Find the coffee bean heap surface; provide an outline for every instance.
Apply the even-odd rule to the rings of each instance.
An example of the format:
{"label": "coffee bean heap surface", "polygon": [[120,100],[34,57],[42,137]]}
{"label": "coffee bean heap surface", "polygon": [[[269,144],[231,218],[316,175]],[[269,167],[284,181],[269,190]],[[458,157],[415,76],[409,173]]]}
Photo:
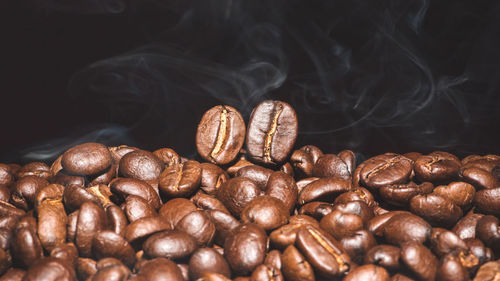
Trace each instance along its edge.
{"label": "coffee bean heap surface", "polygon": [[237,109],[226,105],[214,106],[202,116],[196,132],[197,159],[185,159],[170,148],[161,148],[152,152],[125,145],[110,147],[97,143],[84,143],[70,148],[52,163],[32,162],[25,165],[0,164],[0,280],[147,280],[250,281],[379,280],[455,280],[500,281],[500,155],[471,155],[461,159],[447,152],[438,151],[425,155],[415,152],[403,154],[389,153],[378,155],[361,162],[351,150],[328,153],[313,145],[294,147],[298,129],[296,112],[288,103],[269,100],[257,105],[247,123]]}

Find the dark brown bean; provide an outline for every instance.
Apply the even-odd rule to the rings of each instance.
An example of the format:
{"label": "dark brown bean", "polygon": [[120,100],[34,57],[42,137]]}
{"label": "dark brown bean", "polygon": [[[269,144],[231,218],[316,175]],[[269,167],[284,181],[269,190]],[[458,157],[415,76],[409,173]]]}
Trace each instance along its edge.
{"label": "dark brown bean", "polygon": [[238,170],[244,167],[254,165],[253,163],[247,160],[245,155],[241,155],[238,161],[233,165],[226,169],[227,173],[233,177],[235,176]]}
{"label": "dark brown bean", "polygon": [[184,259],[188,257],[198,248],[196,240],[191,236],[184,232],[179,230],[167,230],[152,235],[144,242],[143,247],[144,252],[146,256],[153,258],[162,257],[175,260],[180,260]]}
{"label": "dark brown bean", "polygon": [[92,252],[97,259],[101,259],[106,257],[110,257],[118,259],[122,262],[129,267],[133,266],[136,260],[135,254],[134,250],[128,242],[121,236],[112,231],[99,231],[94,237],[92,243]]}
{"label": "dark brown bean", "polygon": [[316,201],[333,202],[334,198],[342,193],[347,191],[352,190],[352,186],[351,182],[343,179],[335,178],[322,178],[312,182],[306,186],[304,188],[299,195],[298,199],[298,203],[301,205],[312,201]]}
{"label": "dark brown bean", "polygon": [[245,125],[242,115],[234,108],[227,105],[218,105],[205,112],[198,126],[196,136],[196,145],[198,152],[205,160],[222,165],[229,163],[235,159],[243,145],[245,138]]}
{"label": "dark brown bean", "polygon": [[420,279],[424,281],[431,281],[435,280],[438,263],[438,259],[431,253],[431,251],[421,244],[417,242],[409,242],[402,245],[401,252],[401,259],[408,269],[409,269]]}
{"label": "dark brown bean", "polygon": [[84,202],[79,211],[76,226],[75,243],[79,251],[80,256],[85,257],[90,257],[92,252],[92,241],[97,232],[105,229],[107,222],[105,213],[103,209],[97,205],[91,202]]}
{"label": "dark brown bean", "polygon": [[290,160],[294,168],[298,175],[302,177],[311,177],[314,165],[315,164],[311,155],[305,151],[300,149],[299,150],[295,150],[292,154],[290,158]]}
{"label": "dark brown bean", "polygon": [[250,281],[283,281],[285,280],[280,270],[273,267],[268,266],[268,265],[263,264],[261,265],[260,265],[255,269],[250,277]]}
{"label": "dark brown bean", "polygon": [[345,237],[351,236],[357,231],[363,229],[364,225],[362,218],[359,216],[354,214],[344,213],[338,210],[334,210],[334,211],[328,214],[321,219],[320,223],[320,227],[331,235],[336,239],[339,240]]}
{"label": "dark brown bean", "polygon": [[386,269],[382,267],[377,266],[370,264],[367,265],[363,265],[352,270],[343,280],[346,281],[362,281],[366,280],[381,281],[390,281],[390,276]]}
{"label": "dark brown bean", "polygon": [[500,187],[489,189],[485,189],[477,191],[474,199],[474,203],[475,203],[478,211],[485,214],[492,215],[500,216]]}
{"label": "dark brown bean", "polygon": [[272,250],[268,252],[263,263],[269,266],[273,267],[280,270],[282,269],[282,255],[280,251],[278,250]]}
{"label": "dark brown bean", "polygon": [[414,241],[419,243],[423,243],[427,241],[430,237],[432,230],[431,226],[427,222],[421,218],[412,214],[404,213],[400,213],[392,216],[383,226],[383,230],[384,236],[386,241],[392,244],[398,245],[402,245],[407,242]]}
{"label": "dark brown bean", "polygon": [[233,235],[228,236],[224,244],[224,255],[234,273],[240,275],[247,275],[254,271],[256,267],[264,262],[264,260],[267,248],[267,236],[264,230],[259,225],[249,223],[251,224],[243,224],[233,230]]}
{"label": "dark brown bean", "polygon": [[22,269],[11,267],[0,277],[0,281],[22,281],[22,280],[26,273],[26,271]]}
{"label": "dark brown bean", "polygon": [[193,160],[189,160],[184,163],[175,164],[167,168],[162,172],[160,176],[159,187],[162,194],[167,197],[188,197],[194,193],[199,186],[201,181],[201,167],[199,162]]}
{"label": "dark brown bean", "polygon": [[14,264],[19,267],[26,268],[30,267],[35,261],[43,257],[43,249],[40,241],[36,233],[35,228],[28,226],[20,227],[14,231],[13,237],[11,245],[11,251]]}
{"label": "dark brown bean", "polygon": [[141,150],[137,150],[126,154],[122,157],[119,163],[119,174],[124,177],[137,179],[142,180],[150,184],[158,184],[158,180],[160,175],[164,168],[164,164],[155,155],[148,151]]}
{"label": "dark brown bean", "polygon": [[78,250],[74,244],[70,242],[70,243],[59,244],[54,247],[50,252],[50,256],[56,258],[60,259],[61,261],[66,263],[71,267],[75,267],[77,263],[78,255]]}
{"label": "dark brown bean", "polygon": [[219,245],[224,245],[225,241],[228,236],[232,234],[233,230],[237,228],[240,224],[240,222],[230,214],[221,211],[215,210],[208,210],[207,214],[213,222],[216,229],[216,233],[214,239],[215,243]]}
{"label": "dark brown bean", "polygon": [[159,213],[160,217],[162,217],[169,226],[173,229],[182,218],[193,211],[198,210],[195,204],[189,200],[184,198],[175,198],[168,201],[160,208]]}
{"label": "dark brown bean", "polygon": [[4,274],[12,265],[12,259],[9,253],[3,249],[0,249],[0,275]]}
{"label": "dark brown bean", "polygon": [[193,253],[189,261],[189,274],[190,280],[197,280],[202,277],[204,272],[208,272],[217,273],[228,278],[232,277],[231,276],[231,271],[229,265],[222,255],[212,248],[200,248]]}
{"label": "dark brown bean", "polygon": [[222,169],[216,165],[209,163],[200,163],[201,173],[201,189],[210,195],[215,195],[220,186],[229,179],[229,175]]}
{"label": "dark brown bean", "polygon": [[372,193],[365,188],[361,187],[360,187],[353,190],[345,192],[336,197],[334,201],[334,204],[343,204],[354,201],[362,201],[366,203],[369,207],[374,207],[375,205],[374,197],[373,197]]}
{"label": "dark brown bean", "polygon": [[88,258],[83,258],[79,257],[77,260],[76,268],[76,272],[79,280],[85,280],[96,273],[97,271],[97,264],[95,260]]}
{"label": "dark brown bean", "polygon": [[118,164],[123,156],[131,152],[139,150],[139,149],[135,147],[131,147],[126,145],[118,145],[120,146],[109,147],[109,150],[112,156],[113,162],[116,164]]}
{"label": "dark brown bean", "polygon": [[409,179],[412,169],[412,161],[404,156],[392,153],[386,153],[388,154],[379,155],[371,158],[365,161],[360,171],[360,182],[367,187],[375,190],[385,185],[406,183]]}
{"label": "dark brown bean", "polygon": [[334,205],[334,210],[338,210],[344,213],[354,214],[360,216],[364,223],[366,223],[374,217],[374,214],[372,208],[371,208],[363,201],[350,201],[352,202],[344,203],[339,203]]}
{"label": "dark brown bean", "polygon": [[350,180],[351,175],[348,167],[346,163],[340,158],[336,155],[332,154],[325,154],[319,158],[313,167],[312,174],[313,176],[322,178],[325,177],[330,177],[341,178],[346,180]]}
{"label": "dark brown bean", "polygon": [[478,220],[476,227],[476,234],[477,238],[481,239],[488,247],[491,247],[494,252],[500,252],[500,222],[498,218],[490,215],[486,215]]}
{"label": "dark brown bean", "polygon": [[119,207],[115,205],[111,205],[105,208],[105,210],[108,224],[108,229],[112,230],[113,231],[119,235],[123,237],[125,234],[125,230],[128,223],[127,219],[122,209]]}
{"label": "dark brown bean", "polygon": [[67,150],[63,155],[61,160],[61,164],[65,171],[74,175],[94,175],[102,172],[109,168],[112,162],[112,157],[108,148],[102,144],[96,143],[85,143],[73,147]]}
{"label": "dark brown bean", "polygon": [[334,210],[334,208],[331,204],[324,202],[314,201],[306,204],[301,207],[298,212],[299,214],[306,215],[310,216],[318,220],[320,220],[325,216],[330,213]]}
{"label": "dark brown bean", "polygon": [[305,225],[298,230],[295,244],[301,252],[311,264],[318,274],[326,278],[334,278],[339,277],[345,274],[349,271],[351,264],[350,258],[339,243],[333,237],[319,229],[309,225]]}
{"label": "dark brown bean", "polygon": [[246,205],[241,214],[241,221],[244,223],[255,223],[263,227],[265,231],[270,231],[288,223],[289,212],[283,202],[275,198],[270,196],[265,195],[254,198],[250,203]]}
{"label": "dark brown bean", "polygon": [[249,120],[246,138],[246,146],[250,157],[255,160],[267,164],[271,164],[284,162],[291,151],[296,140],[298,129],[298,123],[296,113],[289,104],[279,101],[266,100],[259,104],[252,112]]}
{"label": "dark brown bean", "polygon": [[64,203],[67,209],[71,211],[79,209],[84,202],[92,202],[96,204],[100,204],[101,202],[100,198],[95,194],[88,189],[87,189],[82,186],[72,184],[64,189],[63,196]]}
{"label": "dark brown bean", "polygon": [[107,170],[102,173],[99,174],[94,176],[91,176],[87,179],[91,182],[87,185],[92,186],[102,184],[106,185],[110,183],[112,179],[116,178],[118,165],[116,164],[112,164]]}
{"label": "dark brown bean", "polygon": [[129,224],[126,229],[125,233],[125,237],[128,242],[133,246],[139,247],[145,239],[151,235],[157,232],[170,229],[172,227],[159,216],[157,217],[147,217],[139,219]]}
{"label": "dark brown bean", "polygon": [[472,204],[473,199],[475,195],[475,191],[474,187],[470,184],[463,182],[452,182],[447,185],[437,186],[432,192],[443,197],[451,201],[459,206],[459,207],[466,208]]}
{"label": "dark brown bean", "polygon": [[141,180],[129,178],[117,178],[109,184],[111,192],[116,196],[112,198],[117,204],[121,204],[125,199],[128,195],[135,195],[143,198],[156,209],[160,208],[161,204],[160,199],[157,192],[149,185],[145,182]]}
{"label": "dark brown bean", "polygon": [[265,189],[265,194],[278,199],[282,201],[287,209],[290,214],[294,209],[297,201],[298,193],[298,189],[294,180],[292,176],[286,175],[284,172],[278,171],[271,173]]}
{"label": "dark brown bean", "polygon": [[299,251],[299,250],[292,245],[290,245],[284,250],[282,259],[283,263],[283,267],[282,271],[287,280],[294,281],[314,281],[315,279],[314,270],[310,264]]}
{"label": "dark brown bean", "polygon": [[36,208],[38,221],[38,235],[44,249],[49,252],[58,244],[62,244],[66,241],[67,233],[66,234],[67,217],[62,200],[62,193],[59,198],[49,199],[48,198],[42,201]]}
{"label": "dark brown bean", "polygon": [[480,267],[473,281],[497,281],[500,277],[500,261],[492,261],[486,263]]}
{"label": "dark brown bean", "polygon": [[166,281],[184,281],[181,271],[175,263],[165,258],[157,258],[149,261],[145,263],[139,271],[138,276],[147,279],[145,280]]}
{"label": "dark brown bean", "polygon": [[13,205],[17,207],[25,210],[32,209],[33,207],[37,192],[42,188],[48,185],[49,183],[48,181],[42,178],[35,176],[31,175],[20,178],[15,184],[12,191],[10,201]]}
{"label": "dark brown bean", "polygon": [[408,206],[409,202],[414,196],[419,195],[427,194],[432,192],[434,187],[430,182],[425,182],[419,185],[418,185],[413,182],[406,184],[393,184],[384,186],[379,189],[379,193],[381,198],[386,202],[395,206],[405,207]]}
{"label": "dark brown bean", "polygon": [[197,207],[206,210],[217,210],[228,213],[229,215],[229,212],[222,202],[216,198],[212,196],[206,194],[202,191],[199,191],[190,199]]}
{"label": "dark brown bean", "polygon": [[251,166],[246,166],[241,168],[236,172],[235,177],[240,177],[247,178],[253,181],[254,183],[258,185],[261,190],[265,190],[267,184],[270,177],[273,172],[273,170],[257,165],[249,165]]}
{"label": "dark brown bean", "polygon": [[371,248],[366,254],[364,258],[364,264],[368,263],[378,265],[383,267],[391,271],[396,271],[401,268],[400,253],[400,248],[390,245],[378,245]]}
{"label": "dark brown bean", "polygon": [[67,265],[56,258],[46,257],[38,260],[34,262],[32,266],[28,270],[22,280],[26,281],[76,281],[76,274],[73,268]]}
{"label": "dark brown bean", "polygon": [[432,194],[425,195],[418,195],[413,197],[410,201],[410,210],[415,214],[423,218],[427,221],[434,226],[440,226],[451,227],[461,218],[463,214],[462,209],[455,204],[453,202],[438,195]]}
{"label": "dark brown bean", "polygon": [[[468,238],[463,240],[466,244],[468,248],[470,253],[468,256],[475,256],[477,259],[478,263],[477,265],[479,266],[487,262],[492,260],[494,255],[491,249],[492,248],[487,248],[481,240],[473,238]],[[477,268],[473,267],[472,269],[473,271]]]}
{"label": "dark brown bean", "polygon": [[452,232],[442,228],[433,228],[430,240],[431,249],[438,257],[442,257],[453,252],[463,251],[467,250],[467,246],[463,240],[459,238],[456,234]]}
{"label": "dark brown bean", "polygon": [[10,167],[6,164],[0,163],[0,184],[9,186],[10,185],[15,181],[15,177],[14,176],[11,172]]}
{"label": "dark brown bean", "polygon": [[154,151],[153,152],[153,153],[156,157],[162,161],[166,168],[167,167],[172,166],[172,165],[180,163],[180,158],[179,156],[173,149],[169,148],[161,148]]}
{"label": "dark brown bean", "polygon": [[192,236],[196,241],[199,246],[210,246],[213,242],[216,230],[215,226],[208,215],[204,211],[198,210],[190,213],[183,217],[177,224],[175,228],[184,232]]}
{"label": "dark brown bean", "polygon": [[462,239],[471,238],[475,238],[476,234],[476,229],[477,221],[484,215],[480,214],[476,214],[471,211],[465,216],[460,219],[455,225],[452,230],[454,232]]}
{"label": "dark brown bean", "polygon": [[466,281],[470,280],[469,273],[465,267],[463,267],[458,258],[452,255],[445,255],[440,261],[437,270],[437,274],[436,276],[437,280],[448,281]]}
{"label": "dark brown bean", "polygon": [[377,243],[374,236],[369,231],[365,230],[358,230],[351,236],[345,237],[339,241],[341,246],[350,257],[353,262],[358,263],[362,263],[364,255],[368,252],[368,250],[375,246]]}
{"label": "dark brown bean", "polygon": [[30,162],[19,169],[16,174],[16,177],[20,179],[21,178],[27,176],[35,176],[43,178],[47,180],[48,180],[51,175],[50,168],[49,166],[42,162]]}
{"label": "dark brown bean", "polygon": [[150,205],[149,205],[147,201],[141,197],[133,195],[128,195],[123,206],[125,214],[127,217],[129,222],[132,222],[138,219],[146,217],[152,217],[158,215],[155,209]]}
{"label": "dark brown bean", "polygon": [[457,177],[461,164],[460,160],[455,156],[449,153],[440,151],[436,151],[426,155],[421,156],[415,161],[414,168],[415,174],[417,178],[421,181],[428,181],[434,183],[438,183],[450,180],[452,180]]}
{"label": "dark brown bean", "polygon": [[463,180],[468,182],[473,185],[478,189],[488,189],[497,187],[499,184],[498,180],[489,172],[479,168],[465,168],[460,171],[460,176]]}
{"label": "dark brown bean", "polygon": [[196,281],[230,281],[232,280],[228,278],[223,275],[217,273],[209,272],[203,272],[200,278],[196,279]]}
{"label": "dark brown bean", "polygon": [[241,212],[245,208],[248,203],[261,194],[261,191],[257,185],[252,181],[246,178],[238,177],[237,178],[233,178],[223,184],[219,189],[217,193],[217,197],[227,208],[235,217],[239,217]]}

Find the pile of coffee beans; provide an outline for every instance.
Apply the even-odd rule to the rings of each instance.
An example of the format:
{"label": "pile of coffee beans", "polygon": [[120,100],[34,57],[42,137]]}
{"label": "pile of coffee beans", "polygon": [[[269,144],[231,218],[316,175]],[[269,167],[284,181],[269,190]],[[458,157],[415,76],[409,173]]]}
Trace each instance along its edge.
{"label": "pile of coffee beans", "polygon": [[170,148],[161,148],[152,152],[125,145],[110,147],[97,143],[84,143],[68,149],[52,163],[33,162],[25,165],[0,164],[0,280],[168,280],[173,281],[190,280],[209,281],[232,280],[292,281],[335,280],[463,280],[500,281],[500,155],[471,155],[462,159],[446,152],[438,151],[425,155],[414,152],[404,154],[386,153],[361,162],[351,150],[345,150],[332,155],[313,145],[294,148],[298,130],[296,113],[290,105],[280,101],[264,101],[255,108],[247,123],[236,108],[223,105],[212,108],[203,115],[197,129],[196,142],[199,159],[185,159]]}

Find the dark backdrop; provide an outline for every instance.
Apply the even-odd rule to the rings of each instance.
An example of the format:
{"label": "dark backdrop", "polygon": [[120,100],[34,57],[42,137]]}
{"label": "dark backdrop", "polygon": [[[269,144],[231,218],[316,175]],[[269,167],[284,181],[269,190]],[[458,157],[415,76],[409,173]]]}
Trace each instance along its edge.
{"label": "dark backdrop", "polygon": [[446,150],[460,155],[493,153],[500,154],[499,114],[500,104],[499,88],[500,6],[497,1],[365,1],[240,1],[236,0],[160,1],[149,0],[67,1],[52,0],[38,1],[19,0],[1,2],[1,113],[0,162],[50,161],[69,146],[86,141],[99,141],[110,145],[129,144],[152,150],[161,147],[172,147],[185,156],[195,156],[194,139],[197,122],[208,108],[222,103],[234,106],[247,118],[254,106],[264,99],[279,99],[289,102],[296,109],[300,122],[298,144],[316,144],[326,151],[333,152],[348,148],[366,156],[392,151],[396,152]]}

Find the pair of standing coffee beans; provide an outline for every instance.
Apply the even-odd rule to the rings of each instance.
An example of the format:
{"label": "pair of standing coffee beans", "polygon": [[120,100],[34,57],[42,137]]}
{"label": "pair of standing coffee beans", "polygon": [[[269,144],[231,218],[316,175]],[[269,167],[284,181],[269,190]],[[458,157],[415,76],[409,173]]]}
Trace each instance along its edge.
{"label": "pair of standing coffee beans", "polygon": [[234,160],[246,142],[247,155],[252,159],[263,164],[277,164],[285,161],[292,150],[297,136],[298,124],[296,113],[290,105],[281,101],[266,100],[262,102],[252,111],[247,129],[242,115],[235,108],[225,105],[219,105],[212,108],[204,114],[198,126],[196,137],[196,146],[201,157],[210,162],[221,165],[228,164]]}

